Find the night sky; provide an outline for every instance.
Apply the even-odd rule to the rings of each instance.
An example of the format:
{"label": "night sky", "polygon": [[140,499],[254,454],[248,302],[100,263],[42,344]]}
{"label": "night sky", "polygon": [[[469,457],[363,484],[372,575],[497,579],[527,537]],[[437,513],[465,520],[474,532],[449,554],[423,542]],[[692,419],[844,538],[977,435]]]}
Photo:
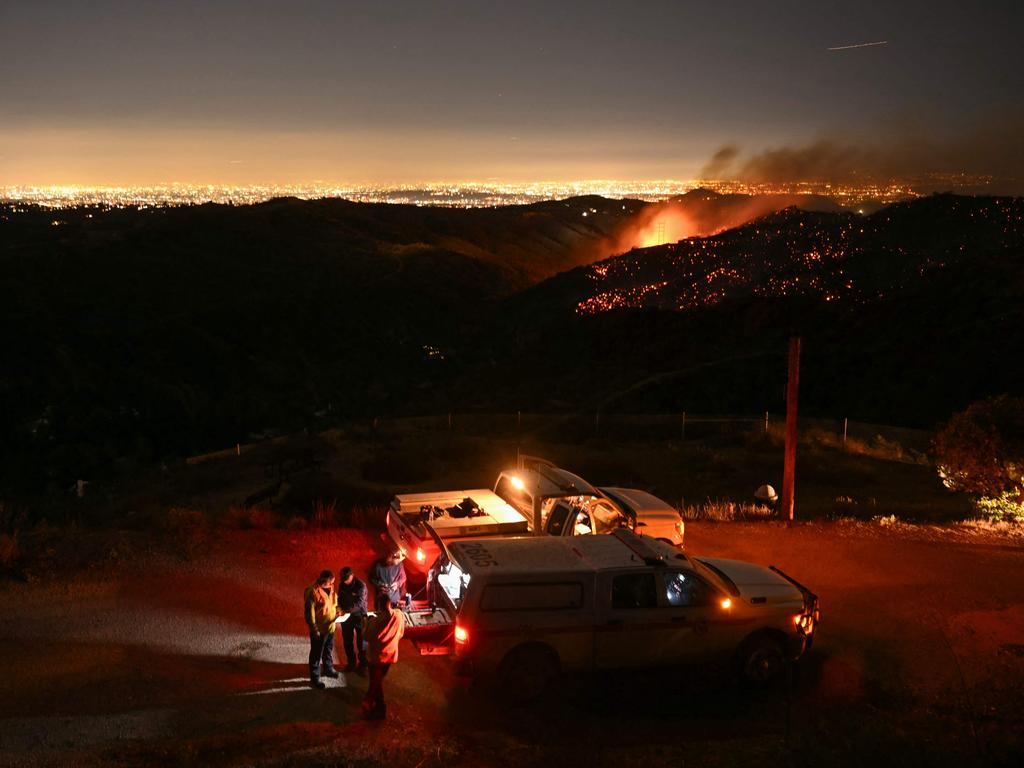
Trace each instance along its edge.
{"label": "night sky", "polygon": [[[246,183],[327,181],[387,183],[448,180],[685,179],[700,175],[825,176],[859,166],[866,172],[897,174],[957,170],[1021,177],[1024,79],[1024,2],[569,2],[260,2],[253,0],[142,2],[0,0],[0,184]],[[707,169],[708,159],[723,146],[732,162]],[[841,50],[831,48],[883,41],[887,44]]]}

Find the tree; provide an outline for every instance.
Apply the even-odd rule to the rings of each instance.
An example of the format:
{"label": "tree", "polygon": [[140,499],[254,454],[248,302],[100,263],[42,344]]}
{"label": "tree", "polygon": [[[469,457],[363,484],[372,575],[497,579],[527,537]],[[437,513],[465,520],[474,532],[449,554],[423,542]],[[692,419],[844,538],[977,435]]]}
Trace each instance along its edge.
{"label": "tree", "polygon": [[964,411],[956,414],[938,431],[933,444],[940,476],[947,487],[988,498],[996,498],[1008,494],[1016,495],[1018,502],[1024,503],[1024,399],[1002,395],[973,403]]}

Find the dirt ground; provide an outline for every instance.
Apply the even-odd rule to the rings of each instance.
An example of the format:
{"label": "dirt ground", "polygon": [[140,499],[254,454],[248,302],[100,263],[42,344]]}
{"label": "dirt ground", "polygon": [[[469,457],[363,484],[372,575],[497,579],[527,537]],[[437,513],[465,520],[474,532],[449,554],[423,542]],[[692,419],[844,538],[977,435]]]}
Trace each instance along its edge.
{"label": "dirt ground", "polygon": [[304,662],[308,644],[301,615],[302,590],[320,569],[352,564],[364,574],[379,546],[376,532],[341,529],[324,532],[253,531],[224,533],[190,559],[140,554],[126,562],[60,578],[0,585],[0,765],[352,765],[356,766],[623,765],[1003,765],[1020,764],[1024,746],[1024,541],[947,528],[844,522],[787,526],[765,523],[687,524],[688,551],[776,564],[820,593],[822,626],[813,653],[798,666],[792,685],[754,694],[737,689],[717,668],[625,675],[597,675],[562,680],[536,704],[515,709],[454,677],[447,657],[420,657],[409,642],[387,682],[389,721],[364,723],[357,714],[366,679],[343,676],[325,692],[308,689]]}

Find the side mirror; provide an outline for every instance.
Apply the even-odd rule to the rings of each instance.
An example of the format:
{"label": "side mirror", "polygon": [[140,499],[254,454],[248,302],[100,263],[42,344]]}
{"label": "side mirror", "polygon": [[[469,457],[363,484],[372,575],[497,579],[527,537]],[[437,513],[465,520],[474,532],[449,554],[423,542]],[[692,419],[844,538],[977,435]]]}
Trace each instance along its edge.
{"label": "side mirror", "polygon": [[648,526],[646,522],[644,522],[640,521],[635,524],[635,528],[639,528]]}

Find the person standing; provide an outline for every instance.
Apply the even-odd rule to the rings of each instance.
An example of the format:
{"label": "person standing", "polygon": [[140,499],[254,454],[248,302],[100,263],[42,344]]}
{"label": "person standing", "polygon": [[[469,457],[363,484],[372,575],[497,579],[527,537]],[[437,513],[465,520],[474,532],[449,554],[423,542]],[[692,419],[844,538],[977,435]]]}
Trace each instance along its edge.
{"label": "person standing", "polygon": [[321,681],[321,664],[323,677],[337,678],[338,674],[333,663],[335,623],[338,613],[337,595],[334,589],[335,580],[332,571],[326,570],[321,572],[316,581],[305,590],[305,620],[309,629],[310,643],[309,662],[310,686],[322,690],[327,686]]}
{"label": "person standing", "polygon": [[404,633],[405,625],[404,613],[384,594],[377,596],[376,604],[377,612],[366,621],[367,657],[369,672],[369,686],[362,705],[363,716],[367,719],[375,720],[384,719],[386,715],[386,707],[383,691],[383,680],[392,665],[397,662],[399,642]]}
{"label": "person standing", "polygon": [[361,675],[366,674],[367,661],[364,646],[364,625],[368,611],[366,587],[363,581],[356,577],[351,567],[345,566],[340,570],[337,591],[340,612],[349,614],[348,618],[340,625],[347,664],[343,671],[347,673],[354,671]]}
{"label": "person standing", "polygon": [[378,559],[371,568],[369,574],[369,581],[375,590],[375,599],[380,596],[387,596],[393,605],[397,605],[402,601],[406,586],[406,574],[402,562],[404,555],[400,549],[390,551],[386,558]]}

